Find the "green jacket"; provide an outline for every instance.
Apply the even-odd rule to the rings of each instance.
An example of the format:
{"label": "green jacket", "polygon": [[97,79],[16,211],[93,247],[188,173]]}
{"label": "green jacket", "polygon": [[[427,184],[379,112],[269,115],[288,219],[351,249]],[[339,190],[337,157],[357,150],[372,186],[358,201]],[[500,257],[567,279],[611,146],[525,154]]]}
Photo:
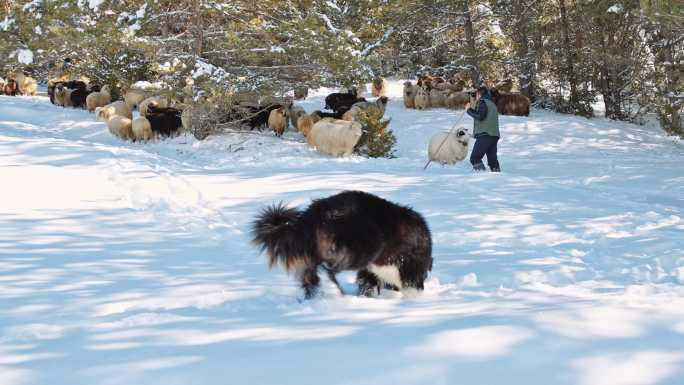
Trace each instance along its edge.
{"label": "green jacket", "polygon": [[500,137],[498,114],[497,108],[493,101],[486,96],[480,99],[477,110],[472,109],[472,108],[467,111],[470,116],[474,118],[473,132],[473,136],[477,136],[479,134],[485,134],[491,136]]}

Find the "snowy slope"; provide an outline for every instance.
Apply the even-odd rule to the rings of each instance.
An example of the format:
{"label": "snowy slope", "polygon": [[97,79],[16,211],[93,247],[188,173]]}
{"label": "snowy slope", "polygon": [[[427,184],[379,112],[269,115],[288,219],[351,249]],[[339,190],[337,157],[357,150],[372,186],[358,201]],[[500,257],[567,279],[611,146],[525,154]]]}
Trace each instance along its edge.
{"label": "snowy slope", "polygon": [[[147,145],[120,142],[87,112],[53,107],[45,97],[0,97],[0,384],[108,385],[287,384],[527,384],[630,385],[681,384],[684,371],[684,181],[682,146],[653,128],[535,111],[530,118],[502,117],[501,174],[471,173],[469,164],[423,169],[427,141],[433,133],[450,128],[462,112],[437,109],[422,112],[403,109],[400,82],[392,82],[388,111],[398,142],[397,159],[329,158],[307,148],[299,134],[290,131],[280,140],[266,132],[234,134],[199,142],[188,136]],[[433,233],[435,265],[424,295],[410,300],[389,292],[379,299],[340,297],[326,280],[323,298],[299,304],[297,284],[279,269],[268,271],[265,261],[249,243],[248,224],[262,206],[281,200],[299,205],[344,189],[361,189],[413,207],[426,217]],[[302,103],[308,111],[321,108],[324,91]],[[353,274],[342,277],[347,288],[353,291]],[[467,128],[472,122],[466,117],[460,123]]]}

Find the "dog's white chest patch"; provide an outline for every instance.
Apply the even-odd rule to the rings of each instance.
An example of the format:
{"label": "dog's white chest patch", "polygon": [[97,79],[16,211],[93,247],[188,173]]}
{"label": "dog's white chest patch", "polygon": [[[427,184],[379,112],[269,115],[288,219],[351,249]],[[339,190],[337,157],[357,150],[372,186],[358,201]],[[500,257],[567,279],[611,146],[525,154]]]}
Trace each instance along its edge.
{"label": "dog's white chest patch", "polygon": [[398,268],[392,265],[383,265],[383,266],[371,264],[369,270],[379,278],[382,282],[391,284],[395,286],[400,289],[402,289],[402,284]]}

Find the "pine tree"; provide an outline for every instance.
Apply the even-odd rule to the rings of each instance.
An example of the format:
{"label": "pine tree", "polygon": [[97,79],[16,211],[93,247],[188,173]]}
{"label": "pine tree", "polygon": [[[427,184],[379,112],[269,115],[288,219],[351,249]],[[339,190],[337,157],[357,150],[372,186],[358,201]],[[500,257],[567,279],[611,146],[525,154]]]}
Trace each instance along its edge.
{"label": "pine tree", "polygon": [[656,111],[662,127],[668,132],[684,137],[684,123],[681,118],[684,111],[684,32],[684,4],[674,0],[643,0],[641,4],[645,14],[644,29],[645,36],[652,55],[653,67],[648,79],[653,88],[648,96]]}
{"label": "pine tree", "polygon": [[355,153],[374,158],[384,157],[385,158],[394,158],[394,147],[396,143],[396,139],[391,129],[389,129],[390,120],[383,118],[383,113],[375,109],[358,113],[359,121],[363,127],[363,133],[359,141],[355,147]]}

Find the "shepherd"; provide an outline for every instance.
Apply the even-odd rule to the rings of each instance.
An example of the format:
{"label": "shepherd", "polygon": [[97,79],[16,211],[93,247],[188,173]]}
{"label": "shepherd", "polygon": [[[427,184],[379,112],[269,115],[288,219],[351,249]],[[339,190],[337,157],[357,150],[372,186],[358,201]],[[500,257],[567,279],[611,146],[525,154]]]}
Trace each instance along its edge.
{"label": "shepherd", "polygon": [[473,130],[473,135],[476,139],[470,158],[471,163],[474,171],[487,171],[482,161],[485,154],[489,167],[492,172],[500,172],[500,165],[498,159],[498,153],[497,144],[500,138],[498,114],[496,105],[492,100],[487,88],[482,86],[477,89],[475,94],[474,109],[469,102],[466,106],[466,112],[474,119]]}

